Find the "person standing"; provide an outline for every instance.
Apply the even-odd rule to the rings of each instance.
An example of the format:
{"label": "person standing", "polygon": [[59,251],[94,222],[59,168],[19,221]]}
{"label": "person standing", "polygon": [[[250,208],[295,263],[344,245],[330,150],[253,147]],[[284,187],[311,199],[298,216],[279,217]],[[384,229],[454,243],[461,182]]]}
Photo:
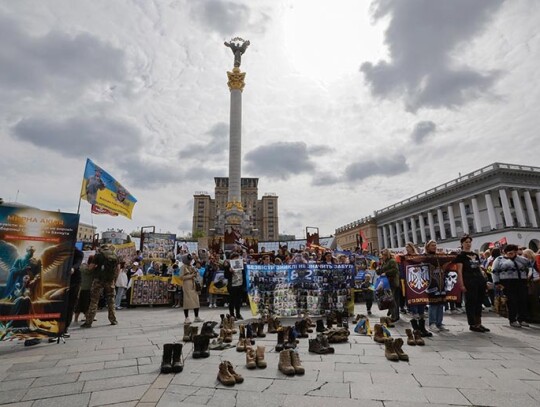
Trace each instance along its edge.
{"label": "person standing", "polygon": [[76,304],[77,304],[81,282],[81,273],[80,269],[84,256],[83,252],[75,247],[73,257],[73,262],[71,270],[71,275],[69,288],[68,293],[68,298],[66,314],[66,320],[65,329],[63,335],[65,337],[69,337],[68,329],[72,321]]}
{"label": "person standing", "polygon": [[508,315],[510,326],[515,328],[528,327],[529,325],[526,321],[528,318],[527,299],[528,293],[527,283],[529,260],[523,257],[517,255],[518,250],[518,246],[511,244],[507,244],[503,250],[504,255],[499,257],[494,260],[492,269],[493,283],[498,290],[503,290],[507,297]]}
{"label": "person standing", "polygon": [[103,291],[106,298],[108,309],[108,318],[111,325],[118,325],[115,313],[115,307],[114,298],[115,294],[114,285],[117,276],[119,263],[113,247],[107,244],[102,244],[92,263],[95,265],[94,272],[94,279],[92,284],[90,305],[85,323],[80,326],[83,328],[91,328],[96,313],[99,300],[101,294]]}
{"label": "person standing", "polygon": [[381,252],[381,264],[377,271],[377,274],[382,277],[386,276],[390,285],[394,300],[388,311],[393,323],[400,319],[398,305],[400,296],[399,292],[400,288],[399,273],[398,265],[389,249],[384,248]]}
{"label": "person standing", "polygon": [[128,279],[127,274],[125,268],[125,264],[123,261],[120,265],[120,270],[115,284],[116,288],[115,307],[116,310],[120,310],[122,309],[121,305],[121,301],[127,290],[128,283]]}
{"label": "person standing", "polygon": [[199,300],[199,294],[197,290],[195,281],[199,278],[199,273],[197,269],[191,265],[192,257],[189,253],[182,256],[182,264],[180,274],[182,280],[183,298],[183,306],[185,318],[184,323],[187,324],[191,323],[189,316],[189,310],[193,310],[195,315],[194,322],[204,322],[199,316],[200,303]]}
{"label": "person standing", "polygon": [[441,265],[437,253],[437,243],[433,240],[429,240],[425,246],[425,254],[430,265],[430,285],[427,290],[429,298],[429,326],[431,331],[436,332],[445,332],[450,330],[443,325],[444,308],[444,296],[442,291],[444,291],[444,283],[446,275],[445,266],[447,265]]}
{"label": "person standing", "polygon": [[455,261],[458,267],[458,283],[462,285],[462,290],[465,294],[466,310],[467,318],[470,330],[476,332],[489,332],[490,330],[482,325],[481,316],[482,318],[482,307],[486,293],[486,279],[482,273],[481,262],[479,255],[471,251],[472,243],[472,239],[469,235],[465,235],[460,239],[461,247],[461,251]]}
{"label": "person standing", "polygon": [[86,263],[81,265],[80,270],[81,280],[80,285],[80,289],[77,304],[75,308],[75,314],[74,318],[75,322],[78,322],[80,313],[83,313],[85,316],[85,322],[88,311],[90,302],[90,294],[94,276],[93,273],[93,269],[95,266],[91,263],[93,263],[94,255],[90,255]]}
{"label": "person standing", "polygon": [[243,267],[234,267],[233,264],[242,264],[238,253],[232,253],[229,260],[224,263],[224,276],[228,282],[227,287],[229,295],[229,312],[231,316],[235,316],[236,320],[244,320],[240,312],[241,306],[246,294],[246,280]]}

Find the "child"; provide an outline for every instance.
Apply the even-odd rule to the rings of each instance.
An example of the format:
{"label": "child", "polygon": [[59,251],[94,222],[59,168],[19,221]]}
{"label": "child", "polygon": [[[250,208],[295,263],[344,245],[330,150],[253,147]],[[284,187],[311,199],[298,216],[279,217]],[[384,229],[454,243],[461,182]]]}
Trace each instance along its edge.
{"label": "child", "polygon": [[364,281],[361,285],[360,287],[363,291],[363,295],[366,303],[367,313],[368,315],[372,315],[371,310],[374,298],[374,287],[371,281],[371,275],[366,273]]}

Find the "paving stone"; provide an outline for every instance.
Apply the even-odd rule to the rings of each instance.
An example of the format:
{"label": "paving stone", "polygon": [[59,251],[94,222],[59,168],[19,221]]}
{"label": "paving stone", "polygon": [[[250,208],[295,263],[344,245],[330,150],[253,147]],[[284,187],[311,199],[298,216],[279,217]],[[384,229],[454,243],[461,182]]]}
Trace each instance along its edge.
{"label": "paving stone", "polygon": [[77,394],[81,392],[83,388],[84,383],[76,382],[74,383],[69,383],[54,385],[50,385],[42,387],[34,387],[30,388],[22,400],[33,400],[52,397],[69,395],[73,394]]}
{"label": "paving stone", "polygon": [[110,369],[106,369],[99,371],[95,371],[85,372],[81,373],[79,380],[84,381],[95,380],[107,378],[128,376],[133,375],[137,375],[139,372],[137,366],[130,366],[128,367],[116,368]]}
{"label": "paving stone", "polygon": [[104,369],[105,362],[95,362],[97,363],[93,363],[78,365],[77,364],[69,366],[68,371],[68,373],[81,372],[100,370]]}
{"label": "paving stone", "polygon": [[103,355],[98,355],[94,356],[60,360],[57,365],[58,367],[63,366],[67,366],[84,364],[91,363],[100,362],[104,362],[114,360],[118,360],[118,354],[105,354]]}
{"label": "paving stone", "polygon": [[159,375],[154,382],[153,382],[151,387],[155,389],[166,388],[171,382],[176,375]]}
{"label": "paving stone", "polygon": [[9,390],[26,389],[31,386],[35,379],[34,378],[30,378],[28,379],[14,380],[10,381],[0,382],[0,392],[8,391]]}
{"label": "paving stone", "polygon": [[415,376],[416,380],[424,387],[454,388],[458,388],[489,389],[489,385],[481,379],[472,377],[452,376],[426,375],[420,374]]}
{"label": "paving stone", "polygon": [[239,391],[236,396],[236,407],[252,407],[256,406],[273,407],[280,407],[284,406],[284,403],[287,396],[284,394],[266,393]]}
{"label": "paving stone", "polygon": [[392,400],[397,401],[428,402],[426,396],[424,395],[420,386],[413,387],[406,385],[402,385],[398,383],[391,383],[381,384],[377,383],[369,386],[356,385],[351,385],[351,397],[355,399],[379,400],[388,401]]}
{"label": "paving stone", "polygon": [[126,387],[119,389],[108,390],[100,391],[94,391],[91,395],[89,406],[97,406],[105,404],[109,404],[135,400],[139,400],[148,389],[151,386],[149,385],[142,385],[134,387]]}
{"label": "paving stone", "polygon": [[31,407],[31,406],[33,403],[33,401],[27,401],[25,402],[18,402],[14,403],[2,404],[2,407]]}
{"label": "paving stone", "polygon": [[444,402],[453,405],[470,405],[469,401],[467,400],[459,390],[451,388],[443,388],[425,387],[427,388],[422,388],[422,392],[431,404],[432,403]]}
{"label": "paving stone", "polygon": [[19,372],[9,374],[4,380],[8,381],[11,380],[15,380],[40,377],[54,375],[62,375],[67,373],[68,367],[53,367],[55,368],[43,369],[35,369]]}
{"label": "paving stone", "polygon": [[125,376],[88,381],[84,382],[83,392],[90,392],[102,390],[117,389],[139,385],[152,384],[156,378],[156,374],[147,374],[145,375],[135,375]]}
{"label": "paving stone", "polygon": [[502,379],[525,379],[525,380],[533,378],[540,381],[540,375],[537,374],[529,369],[523,368],[490,368],[489,370],[493,372],[497,378]]}
{"label": "paving stone", "polygon": [[[282,405],[284,407],[328,407],[330,403],[332,407],[359,407],[359,401],[346,398],[340,398],[330,399],[327,397],[318,397],[310,395],[306,396],[291,395],[287,395]],[[379,401],[363,400],[360,405],[363,407],[384,407],[383,403]]]}
{"label": "paving stone", "polygon": [[12,403],[20,401],[26,393],[28,391],[25,389],[16,389],[12,390],[0,391],[0,404],[8,403]]}
{"label": "paving stone", "polygon": [[88,404],[90,397],[90,393],[80,394],[57,397],[47,398],[35,401],[32,405],[32,407],[64,407],[85,406]]}
{"label": "paving stone", "polygon": [[309,392],[319,388],[321,384],[316,382],[312,382],[292,380],[283,374],[283,379],[277,379],[272,382],[272,384],[264,391],[270,393],[287,394],[291,394],[304,395],[309,393]]}
{"label": "paving stone", "polygon": [[150,388],[143,396],[140,401],[142,403],[157,403],[163,394],[165,390],[166,389],[162,389],[154,388],[156,389]]}
{"label": "paving stone", "polygon": [[533,399],[529,394],[503,392],[490,390],[474,389],[460,389],[461,393],[475,406],[511,407],[538,407],[540,401]]}
{"label": "paving stone", "polygon": [[11,366],[7,371],[10,372],[15,372],[24,371],[32,369],[40,369],[54,367],[57,363],[57,361],[51,361],[30,362],[22,363],[16,363]]}
{"label": "paving stone", "polygon": [[[207,405],[210,406],[222,407],[225,406],[232,406],[236,405],[237,391],[233,389],[215,389],[213,396]],[[262,406],[264,404],[259,404]],[[244,391],[244,389],[241,390]]]}
{"label": "paving stone", "polygon": [[137,366],[138,364],[137,358],[132,358],[134,359],[119,360],[109,361],[105,362],[105,366],[104,364],[105,369],[116,368],[133,366]]}
{"label": "paving stone", "polygon": [[344,398],[349,399],[351,398],[350,391],[350,383],[324,383],[318,388],[307,393],[308,396],[323,397]]}

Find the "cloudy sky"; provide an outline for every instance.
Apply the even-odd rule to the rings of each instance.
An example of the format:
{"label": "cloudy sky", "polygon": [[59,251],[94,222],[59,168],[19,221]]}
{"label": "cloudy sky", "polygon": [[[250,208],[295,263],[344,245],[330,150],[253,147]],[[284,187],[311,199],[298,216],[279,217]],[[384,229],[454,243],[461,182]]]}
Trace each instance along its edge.
{"label": "cloudy sky", "polygon": [[81,220],[103,230],[110,227],[132,230],[152,224],[159,230],[182,234],[191,230],[193,193],[200,191],[214,192],[213,176],[227,176],[229,104],[226,71],[233,68],[233,55],[223,42],[239,35],[252,43],[242,58],[242,70],[247,72],[243,95],[242,176],[259,177],[259,193],[273,192],[279,196],[280,232],[304,237],[305,226],[319,226],[322,235],[332,234],[336,228],[398,201],[494,162],[538,165],[540,116],[540,3],[536,0],[411,0],[339,1],[307,0],[223,1],[211,0],[142,0],[20,1],[0,0],[0,197],[50,210],[76,211],[86,157],[115,175],[138,200],[132,220],[90,214],[89,203],[81,203]]}

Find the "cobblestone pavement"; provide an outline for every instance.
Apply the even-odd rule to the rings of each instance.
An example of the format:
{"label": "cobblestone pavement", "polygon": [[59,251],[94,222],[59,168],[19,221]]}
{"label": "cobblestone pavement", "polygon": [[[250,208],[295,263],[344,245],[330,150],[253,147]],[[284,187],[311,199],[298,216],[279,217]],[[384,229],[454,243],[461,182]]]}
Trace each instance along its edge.
{"label": "cobblestone pavement", "polygon": [[[492,329],[490,334],[468,332],[465,315],[445,315],[445,322],[451,331],[426,340],[426,347],[403,346],[410,357],[410,362],[390,362],[385,359],[383,346],[376,343],[370,338],[352,333],[348,343],[335,345],[336,354],[323,356],[307,353],[307,339],[301,339],[299,346],[300,358],[307,372],[302,376],[287,377],[277,370],[278,353],[274,351],[276,335],[270,334],[256,342],[266,346],[268,367],[264,369],[249,370],[245,369],[245,354],[235,350],[213,351],[208,359],[192,359],[192,344],[184,346],[185,366],[183,373],[163,375],[159,373],[163,344],[181,340],[183,315],[182,309],[160,308],[136,308],[117,312],[119,326],[110,326],[105,312],[98,313],[93,328],[84,330],[74,325],[65,344],[44,343],[31,347],[24,347],[22,343],[0,343],[0,405],[33,407],[50,406],[202,406],[311,406],[378,406],[383,407],[405,406],[540,406],[540,326],[518,329],[510,328],[506,320],[491,313],[484,314],[484,324]],[[219,362],[228,359],[245,378],[244,383],[228,388],[218,383],[216,378]],[[226,309],[201,309],[201,317],[216,320]],[[391,331],[393,336],[405,336],[406,316]],[[364,310],[363,305],[357,305],[357,313]],[[379,317],[375,314],[371,320],[375,322]],[[243,309],[245,318],[249,310]]]}

